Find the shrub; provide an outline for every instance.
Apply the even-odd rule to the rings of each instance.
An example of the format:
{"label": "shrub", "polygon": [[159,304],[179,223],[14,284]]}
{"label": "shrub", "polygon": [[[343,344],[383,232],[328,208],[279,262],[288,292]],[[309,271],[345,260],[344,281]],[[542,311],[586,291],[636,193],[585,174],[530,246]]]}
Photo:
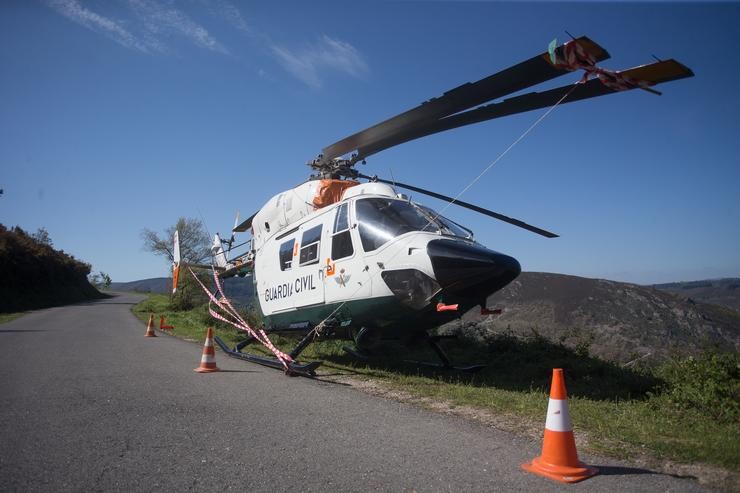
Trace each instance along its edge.
{"label": "shrub", "polygon": [[668,400],[677,410],[687,409],[695,409],[715,419],[730,422],[740,419],[740,354],[720,353],[709,350],[695,357],[672,358],[656,369],[656,373],[665,383],[659,398]]}

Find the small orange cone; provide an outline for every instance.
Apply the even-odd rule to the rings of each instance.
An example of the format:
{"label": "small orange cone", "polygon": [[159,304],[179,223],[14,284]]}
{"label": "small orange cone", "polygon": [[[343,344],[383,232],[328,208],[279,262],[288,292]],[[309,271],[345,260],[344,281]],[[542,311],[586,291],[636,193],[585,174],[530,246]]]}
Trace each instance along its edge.
{"label": "small orange cone", "polygon": [[147,330],[145,336],[146,337],[157,337],[154,331],[154,329],[153,314],[150,314],[150,315],[147,326]]}
{"label": "small orange cone", "polygon": [[578,459],[571,421],[569,414],[566,389],[562,369],[553,369],[553,374],[541,455],[530,462],[522,465],[524,470],[565,483],[573,483],[584,480],[599,473],[597,469],[586,465]]}
{"label": "small orange cone", "polygon": [[161,315],[160,318],[160,324],[159,326],[160,330],[170,330],[174,329],[174,326],[170,325],[165,325],[165,319],[164,315]]}
{"label": "small orange cone", "polygon": [[215,357],[215,351],[213,341],[213,329],[208,327],[203,349],[200,366],[193,371],[203,373],[208,372],[216,372],[221,370],[216,366]]}

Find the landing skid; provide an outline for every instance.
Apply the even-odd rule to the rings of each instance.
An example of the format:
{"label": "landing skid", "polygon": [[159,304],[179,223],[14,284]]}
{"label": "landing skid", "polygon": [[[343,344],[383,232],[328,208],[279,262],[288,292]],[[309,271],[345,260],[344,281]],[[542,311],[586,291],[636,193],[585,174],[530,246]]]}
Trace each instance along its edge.
{"label": "landing skid", "polygon": [[[239,343],[233,348],[229,348],[220,337],[216,336],[214,339],[221,349],[229,356],[276,369],[286,369],[282,362],[275,358],[247,353],[240,351],[255,339],[249,338]],[[305,363],[301,363],[294,361],[287,364],[289,374],[310,377],[315,377],[315,370],[323,363],[320,361]],[[309,333],[289,354],[292,358],[296,358],[300,353],[312,340]]]}
{"label": "landing skid", "polygon": [[357,349],[346,345],[342,347],[344,351],[358,360],[367,361],[370,359],[370,356]]}
{"label": "landing skid", "polygon": [[455,339],[458,337],[454,335],[445,335],[443,336],[429,336],[427,339],[428,344],[430,345],[440,359],[442,363],[434,363],[411,360],[403,360],[406,362],[439,369],[460,371],[466,373],[477,373],[488,365],[481,364],[458,366],[453,365],[449,357],[444,351],[439,344],[439,341],[443,339]]}

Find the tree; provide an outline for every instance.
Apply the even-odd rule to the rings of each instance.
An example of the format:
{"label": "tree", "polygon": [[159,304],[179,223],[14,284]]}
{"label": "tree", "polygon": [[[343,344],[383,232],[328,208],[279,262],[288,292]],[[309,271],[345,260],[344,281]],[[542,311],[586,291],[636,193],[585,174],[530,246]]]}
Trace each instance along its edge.
{"label": "tree", "polygon": [[179,232],[181,259],[184,263],[201,264],[209,260],[211,255],[210,246],[210,238],[206,232],[202,222],[197,219],[180,217],[176,224],[167,228],[163,237],[151,230],[146,228],[142,230],[141,235],[144,242],[144,249],[173,261],[173,238],[175,231]]}
{"label": "tree", "polygon": [[100,274],[96,273],[90,273],[88,276],[88,282],[93,286],[97,288],[100,286],[101,282]]}
{"label": "tree", "polygon": [[[188,218],[179,218],[176,224],[166,229],[164,238],[155,232],[145,228],[141,234],[144,244],[144,249],[153,253],[164,257],[170,261],[174,261],[173,248],[173,237],[176,230],[179,234],[181,260],[183,264],[199,264],[210,263],[211,252],[210,247],[210,238],[206,232],[202,222],[198,219]],[[179,278],[177,292],[170,301],[170,308],[176,310],[188,310],[200,303],[207,301],[199,286],[187,271],[181,271]],[[206,286],[210,286],[210,276],[206,273],[198,276],[205,282]]]}
{"label": "tree", "polygon": [[53,243],[48,232],[44,227],[39,227],[35,233],[31,235],[33,239],[40,243],[44,244],[48,246],[53,247]]}
{"label": "tree", "polygon": [[100,274],[102,285],[106,289],[110,287],[112,280],[110,276],[106,273],[100,270]]}

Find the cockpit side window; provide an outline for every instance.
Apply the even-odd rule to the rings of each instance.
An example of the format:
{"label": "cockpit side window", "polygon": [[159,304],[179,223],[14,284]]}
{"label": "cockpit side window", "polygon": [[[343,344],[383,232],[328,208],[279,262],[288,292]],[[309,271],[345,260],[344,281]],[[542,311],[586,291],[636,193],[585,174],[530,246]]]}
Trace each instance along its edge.
{"label": "cockpit side window", "polygon": [[279,251],[280,267],[281,271],[290,270],[292,267],[292,262],[294,250],[295,242],[295,238],[294,238],[281,244]]}
{"label": "cockpit side window", "polygon": [[348,207],[347,203],[343,203],[339,207],[335,218],[332,239],[332,251],[331,255],[332,259],[336,260],[348,257],[354,253],[349,226],[348,215]]}
{"label": "cockpit side window", "polygon": [[302,236],[299,260],[299,266],[309,265],[314,263],[318,263],[320,239],[323,225],[318,225],[305,231]]}

